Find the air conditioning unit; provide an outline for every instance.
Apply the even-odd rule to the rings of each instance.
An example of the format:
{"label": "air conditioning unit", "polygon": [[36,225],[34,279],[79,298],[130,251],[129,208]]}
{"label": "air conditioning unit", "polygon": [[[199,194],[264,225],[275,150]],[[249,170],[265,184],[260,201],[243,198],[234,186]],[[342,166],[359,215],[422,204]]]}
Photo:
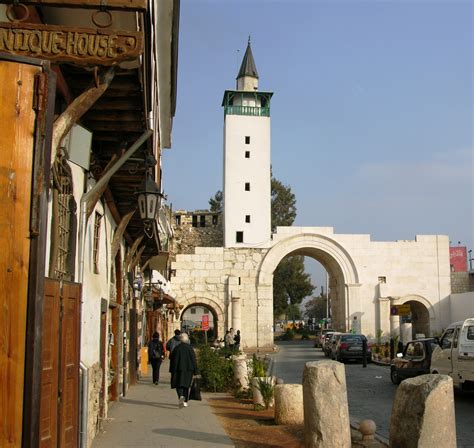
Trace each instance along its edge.
{"label": "air conditioning unit", "polygon": [[92,138],[92,132],[79,125],[75,124],[64,140],[64,150],[69,161],[70,161],[88,171],[90,166],[90,158]]}

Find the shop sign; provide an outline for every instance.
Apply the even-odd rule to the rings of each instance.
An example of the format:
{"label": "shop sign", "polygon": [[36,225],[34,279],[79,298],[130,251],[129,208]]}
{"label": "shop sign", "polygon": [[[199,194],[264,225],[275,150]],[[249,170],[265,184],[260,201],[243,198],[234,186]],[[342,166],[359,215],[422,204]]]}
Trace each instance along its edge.
{"label": "shop sign", "polygon": [[123,61],[136,59],[143,51],[143,34],[139,32],[97,29],[22,23],[6,23],[0,22],[0,52],[24,56],[28,56],[60,62],[72,62],[82,65],[112,65]]}
{"label": "shop sign", "polygon": [[410,315],[411,311],[410,305],[408,304],[404,304],[402,305],[395,305],[391,306],[391,315],[407,316]]}
{"label": "shop sign", "polygon": [[209,329],[209,315],[203,314],[202,317],[202,330],[206,331],[207,330]]}

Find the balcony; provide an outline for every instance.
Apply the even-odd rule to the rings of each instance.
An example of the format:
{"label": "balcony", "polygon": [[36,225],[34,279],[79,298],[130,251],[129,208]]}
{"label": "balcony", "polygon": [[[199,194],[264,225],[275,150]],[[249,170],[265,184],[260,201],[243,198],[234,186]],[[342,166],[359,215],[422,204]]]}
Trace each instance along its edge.
{"label": "balcony", "polygon": [[270,107],[263,107],[241,106],[236,106],[226,105],[225,108],[225,115],[238,115],[253,116],[270,117]]}

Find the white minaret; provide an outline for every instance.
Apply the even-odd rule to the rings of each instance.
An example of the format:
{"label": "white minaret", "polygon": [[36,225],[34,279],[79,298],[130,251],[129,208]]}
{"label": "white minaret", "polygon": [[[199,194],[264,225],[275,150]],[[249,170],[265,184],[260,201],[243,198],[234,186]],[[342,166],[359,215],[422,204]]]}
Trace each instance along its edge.
{"label": "white minaret", "polygon": [[270,151],[271,147],[270,130],[270,102],[273,92],[258,92],[258,75],[251,49],[250,38],[237,78],[237,90],[226,90],[223,98],[224,117],[224,247],[268,247],[271,236],[271,170]]}

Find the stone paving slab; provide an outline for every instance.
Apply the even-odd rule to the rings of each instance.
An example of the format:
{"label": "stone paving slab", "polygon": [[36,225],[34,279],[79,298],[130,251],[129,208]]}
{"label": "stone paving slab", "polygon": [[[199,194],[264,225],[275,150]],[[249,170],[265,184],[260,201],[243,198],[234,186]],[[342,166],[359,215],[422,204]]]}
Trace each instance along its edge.
{"label": "stone paving slab", "polygon": [[132,386],[124,397],[117,403],[112,404],[107,421],[103,425],[103,430],[93,441],[93,448],[130,447],[164,447],[169,448],[189,446],[196,448],[205,448],[234,447],[233,443],[220,424],[207,402],[205,393],[203,393],[203,401],[190,401],[188,408],[179,409],[176,391],[170,388],[169,360],[164,360],[160,372],[160,382],[158,386],[153,385],[150,376],[143,377],[137,385]]}

